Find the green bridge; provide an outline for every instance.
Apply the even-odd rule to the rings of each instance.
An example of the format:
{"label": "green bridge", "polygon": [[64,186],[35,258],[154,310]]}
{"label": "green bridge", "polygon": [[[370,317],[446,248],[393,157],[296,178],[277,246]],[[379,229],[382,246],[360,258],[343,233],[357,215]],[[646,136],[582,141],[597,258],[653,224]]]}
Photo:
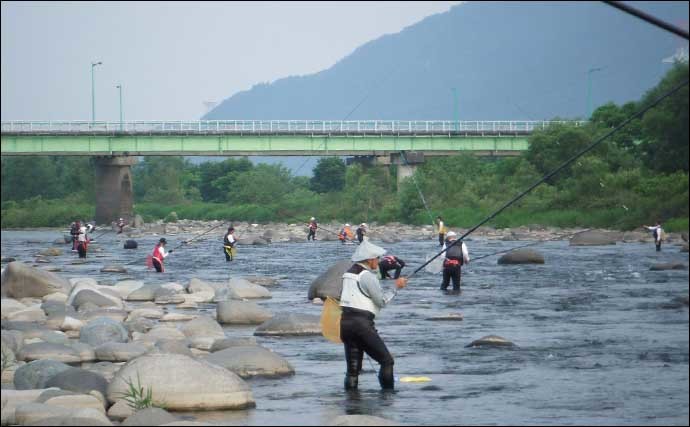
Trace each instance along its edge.
{"label": "green bridge", "polygon": [[585,122],[523,121],[389,121],[243,120],[225,121],[143,121],[121,122],[83,121],[2,121],[0,149],[2,156],[60,155],[64,156],[83,155],[96,157],[96,219],[100,224],[109,222],[119,217],[130,217],[132,212],[131,179],[130,168],[138,156],[168,155],[185,156],[356,156],[378,164],[398,164],[398,179],[401,180],[413,174],[416,166],[424,161],[424,156],[446,156],[466,152],[482,156],[515,156],[528,149],[528,137],[533,131],[545,128],[555,123],[582,126]]}

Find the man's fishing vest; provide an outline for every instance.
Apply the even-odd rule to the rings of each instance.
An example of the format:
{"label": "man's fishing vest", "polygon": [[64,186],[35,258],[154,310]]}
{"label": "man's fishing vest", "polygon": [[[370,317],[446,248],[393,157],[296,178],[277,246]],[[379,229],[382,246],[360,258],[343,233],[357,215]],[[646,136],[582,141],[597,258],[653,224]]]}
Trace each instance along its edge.
{"label": "man's fishing vest", "polygon": [[340,305],[343,307],[348,307],[368,311],[377,316],[380,310],[379,307],[375,305],[373,301],[363,290],[360,285],[361,276],[367,273],[373,274],[366,269],[359,274],[347,273],[343,273],[343,287],[340,300]]}

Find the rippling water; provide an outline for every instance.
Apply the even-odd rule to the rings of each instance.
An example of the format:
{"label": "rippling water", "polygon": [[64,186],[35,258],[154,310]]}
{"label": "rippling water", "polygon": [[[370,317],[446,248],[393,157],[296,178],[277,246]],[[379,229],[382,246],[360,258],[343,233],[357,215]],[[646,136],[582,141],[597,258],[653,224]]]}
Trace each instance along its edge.
{"label": "rippling water", "polygon": [[[570,424],[649,425],[688,424],[688,307],[673,302],[673,298],[688,294],[688,271],[648,271],[653,262],[688,261],[688,255],[668,244],[657,254],[652,244],[625,244],[597,247],[569,247],[567,242],[550,242],[534,247],[546,257],[546,265],[500,266],[492,256],[463,269],[463,294],[447,296],[439,291],[440,277],[421,272],[377,319],[377,327],[395,358],[395,376],[424,375],[433,378],[431,383],[397,383],[395,394],[381,394],[372,363],[365,360],[358,396],[348,396],[342,389],[345,366],[343,348],[320,337],[284,338],[258,338],[259,343],[286,357],[295,368],[296,376],[277,380],[249,379],[258,407],[253,410],[182,415],[199,420],[243,424],[322,424],[341,414],[375,415],[410,424]],[[90,276],[107,283],[130,278],[152,282],[174,281],[185,283],[192,277],[221,282],[234,275],[265,275],[280,278],[280,286],[270,288],[273,298],[259,303],[273,311],[320,314],[321,308],[305,300],[310,281],[336,261],[350,256],[355,247],[333,242],[275,244],[264,247],[241,247],[236,262],[225,263],[220,237],[181,248],[168,258],[164,276],[147,271],[143,261],[159,238],[151,236],[137,239],[139,250],[123,250],[123,239],[108,234],[92,245],[87,264],[70,265],[78,256],[68,251],[43,266],[60,266],[65,277]],[[48,247],[61,234],[46,231],[2,232],[2,256],[32,261],[38,250]],[[436,247],[433,241],[381,245],[405,260],[410,268],[417,268]],[[471,255],[477,256],[520,245],[525,242],[474,240],[467,241]],[[516,348],[464,348],[473,340],[494,333],[515,342]],[[428,316],[461,312],[465,316],[462,322],[430,322]],[[125,264],[129,274],[99,273],[103,264]],[[225,327],[227,336],[251,336],[255,327]],[[169,249],[182,240],[181,236],[167,236]],[[207,305],[202,310],[214,315],[214,305]]]}

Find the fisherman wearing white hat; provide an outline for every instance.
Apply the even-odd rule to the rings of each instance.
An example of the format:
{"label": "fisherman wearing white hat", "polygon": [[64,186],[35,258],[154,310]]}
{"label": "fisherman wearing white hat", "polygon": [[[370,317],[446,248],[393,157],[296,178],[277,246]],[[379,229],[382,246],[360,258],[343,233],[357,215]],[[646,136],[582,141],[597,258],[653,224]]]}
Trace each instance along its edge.
{"label": "fisherman wearing white hat", "polygon": [[[380,384],[383,389],[394,389],[393,366],[394,360],[375,328],[374,318],[385,305],[391,301],[395,294],[385,295],[376,274],[378,267],[379,257],[385,254],[386,250],[365,240],[357,248],[351,259],[356,263],[343,275],[343,287],[340,300],[342,311],[340,336],[344,344],[347,367],[347,373],[345,379],[345,390],[356,390],[358,385],[358,376],[362,366],[364,351],[380,364],[379,379]],[[407,278],[399,278],[396,282],[396,291],[405,287],[407,283]]]}
{"label": "fisherman wearing white hat", "polygon": [[311,217],[308,225],[309,229],[309,233],[307,238],[308,242],[310,239],[315,242],[316,238],[315,234],[318,227],[315,217]]}
{"label": "fisherman wearing white hat", "polygon": [[470,260],[467,248],[463,241],[451,246],[457,238],[457,234],[452,231],[448,231],[444,249],[448,248],[445,253],[445,259],[443,265],[443,281],[441,286],[441,290],[446,291],[452,278],[454,292],[460,292],[461,272],[462,265],[469,263]]}

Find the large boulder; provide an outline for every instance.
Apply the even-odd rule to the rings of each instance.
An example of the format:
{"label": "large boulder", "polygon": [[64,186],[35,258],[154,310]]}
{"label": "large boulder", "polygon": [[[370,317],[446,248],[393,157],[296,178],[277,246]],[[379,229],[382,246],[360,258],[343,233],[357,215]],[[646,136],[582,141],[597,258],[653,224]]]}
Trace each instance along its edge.
{"label": "large boulder", "polygon": [[80,329],[80,341],[96,347],[109,342],[119,342],[123,343],[128,341],[128,333],[123,324],[107,317],[100,317],[91,321]]}
{"label": "large boulder", "polygon": [[126,298],[127,301],[153,301],[155,298],[155,294],[160,285],[144,285],[129,293]]}
{"label": "large boulder", "polygon": [[75,342],[70,345],[79,355],[82,363],[85,362],[92,362],[96,360],[95,352],[93,347],[87,344],[79,342]]}
{"label": "large boulder", "polygon": [[85,369],[75,368],[70,369],[62,371],[50,378],[46,383],[46,387],[56,387],[60,389],[83,394],[89,394],[93,391],[100,393],[105,403],[108,382],[103,375]]}
{"label": "large boulder", "polygon": [[46,315],[39,305],[35,305],[21,310],[10,313],[7,317],[8,320],[13,321],[17,321],[34,322],[41,323],[46,321]]}
{"label": "large boulder", "polygon": [[587,246],[608,245],[612,245],[616,244],[618,234],[596,231],[584,231],[573,236],[570,240],[570,246]]}
{"label": "large boulder", "polygon": [[180,329],[187,338],[193,347],[205,350],[209,350],[216,339],[222,339],[226,337],[223,330],[219,323],[209,317],[201,316],[184,324]]}
{"label": "large boulder", "polygon": [[0,301],[0,305],[1,309],[0,311],[1,315],[1,319],[7,319],[12,313],[21,311],[26,309],[27,306],[14,299],[10,298],[2,298]]}
{"label": "large boulder", "polygon": [[342,415],[337,417],[326,425],[329,426],[400,426],[404,425],[391,420],[375,416],[363,415]]}
{"label": "large boulder", "polygon": [[464,347],[511,347],[515,344],[502,337],[494,335],[485,336],[474,341]]}
{"label": "large boulder", "polygon": [[17,406],[27,403],[31,403],[36,402],[41,395],[45,391],[44,389],[26,390],[13,390],[2,388],[2,400],[1,423],[2,426],[11,425],[16,425],[17,423],[15,413]]}
{"label": "large boulder", "polygon": [[189,293],[193,293],[208,292],[212,294],[215,293],[215,287],[208,283],[202,280],[196,278],[192,278],[187,288]]}
{"label": "large boulder", "polygon": [[[193,354],[189,347],[189,342],[185,339],[159,339],[155,344],[155,348],[151,351],[155,351],[161,353],[167,353],[180,354],[188,356],[193,357]],[[224,341],[222,340],[215,340],[214,344],[219,341]]]}
{"label": "large boulder", "polygon": [[252,337],[233,338],[227,338],[221,339],[214,341],[213,345],[210,350],[213,353],[233,347],[250,346],[254,346],[258,345],[256,338]]}
{"label": "large boulder", "polygon": [[320,316],[315,315],[297,314],[288,313],[290,314],[280,314],[276,315],[271,319],[263,323],[255,330],[254,335],[259,336],[296,336],[321,335],[322,331],[320,323]]}
{"label": "large boulder", "polygon": [[57,292],[68,294],[70,287],[70,283],[65,279],[53,273],[47,271],[32,267],[23,263],[14,261],[8,264],[2,273],[0,284],[1,293],[3,297],[8,296],[14,298],[36,297],[39,298]]}
{"label": "large boulder", "polygon": [[259,285],[265,287],[270,287],[274,286],[279,285],[279,281],[275,278],[266,276],[245,276],[244,279],[254,284]]}
{"label": "large boulder", "polygon": [[73,297],[71,304],[79,310],[82,305],[87,304],[91,304],[98,307],[109,307],[122,308],[123,306],[119,298],[97,290],[87,289],[82,289]]}
{"label": "large boulder", "polygon": [[272,314],[267,310],[252,302],[248,301],[228,300],[230,301],[220,301],[217,305],[217,318],[220,323],[227,324],[260,324],[271,318]]}
{"label": "large boulder", "polygon": [[267,377],[277,377],[290,375],[294,375],[294,369],[284,358],[269,350],[260,346],[239,346],[237,347],[232,347],[210,354],[204,359],[208,362],[225,368],[233,372],[243,378],[258,376]]}
{"label": "large boulder", "polygon": [[125,267],[120,265],[107,265],[103,267],[102,267],[100,271],[102,272],[123,273],[127,273],[127,271]]}
{"label": "large boulder", "polygon": [[352,261],[346,260],[341,260],[330,267],[322,274],[312,281],[308,293],[308,299],[320,298],[324,300],[329,296],[339,300],[342,292],[342,275],[353,265]]}
{"label": "large boulder", "polygon": [[[40,255],[45,256],[59,256],[62,254],[62,250],[61,250],[57,248],[49,248],[39,252]],[[62,244],[62,242],[59,243]]]}
{"label": "large boulder", "polygon": [[81,363],[81,358],[78,352],[74,349],[65,345],[43,342],[31,343],[33,344],[24,345],[17,355],[17,359],[22,361],[45,360],[52,360],[65,363]]}
{"label": "large boulder", "polygon": [[45,388],[48,381],[53,377],[63,371],[71,369],[70,366],[61,362],[50,360],[36,360],[20,367],[15,371],[14,380],[15,389],[20,390],[28,390],[32,389]]}
{"label": "large boulder", "polygon": [[681,262],[671,262],[667,263],[660,263],[652,265],[650,268],[651,271],[655,271],[678,270],[687,270],[688,266]]}
{"label": "large boulder", "polygon": [[110,426],[112,424],[102,412],[92,408],[81,409],[71,408],[38,403],[30,403],[20,405],[16,408],[15,413],[17,424],[24,425],[67,426],[71,425],[92,426]]}
{"label": "large boulder", "polygon": [[498,264],[545,264],[544,256],[540,253],[534,250],[530,249],[516,249],[501,256],[498,261]]}
{"label": "large boulder", "polygon": [[77,410],[78,409],[89,408],[97,410],[100,412],[105,413],[104,406],[104,401],[92,395],[78,394],[73,392],[61,390],[47,390],[39,396],[36,403],[44,403],[49,405],[65,407]]}
{"label": "large boulder", "polygon": [[141,341],[145,343],[155,343],[159,340],[185,340],[186,336],[179,330],[176,328],[159,325],[154,327],[145,334],[133,333],[133,337],[135,341]]}
{"label": "large boulder", "polygon": [[121,425],[124,426],[158,426],[178,421],[178,419],[163,409],[154,407],[152,408],[148,408],[138,411],[126,419]]}
{"label": "large boulder", "polygon": [[227,286],[229,290],[229,297],[232,299],[254,299],[271,298],[270,292],[265,288],[259,285],[255,285],[248,281],[243,279],[230,279],[230,280]]}
{"label": "large boulder", "polygon": [[138,244],[136,240],[128,240],[124,243],[123,248],[126,249],[136,249],[138,248]]}
{"label": "large boulder", "polygon": [[112,286],[113,291],[117,292],[118,295],[123,299],[127,298],[129,294],[144,286],[144,282],[136,280],[125,280],[118,282]]}
{"label": "large boulder", "polygon": [[101,345],[95,348],[95,355],[98,360],[114,362],[126,362],[142,355],[148,351],[147,347],[138,343],[124,343],[110,342]]}
{"label": "large boulder", "polygon": [[3,344],[8,346],[15,354],[23,347],[24,343],[24,336],[21,331],[7,330],[2,329],[1,334],[1,340]]}
{"label": "large boulder", "polygon": [[151,389],[154,404],[164,406],[169,410],[178,411],[241,409],[254,407],[255,403],[249,385],[235,374],[223,368],[179,354],[155,354],[151,353],[133,360],[122,367],[108,387],[108,399],[112,402],[119,400],[128,389],[128,382],[141,387],[145,390]]}

